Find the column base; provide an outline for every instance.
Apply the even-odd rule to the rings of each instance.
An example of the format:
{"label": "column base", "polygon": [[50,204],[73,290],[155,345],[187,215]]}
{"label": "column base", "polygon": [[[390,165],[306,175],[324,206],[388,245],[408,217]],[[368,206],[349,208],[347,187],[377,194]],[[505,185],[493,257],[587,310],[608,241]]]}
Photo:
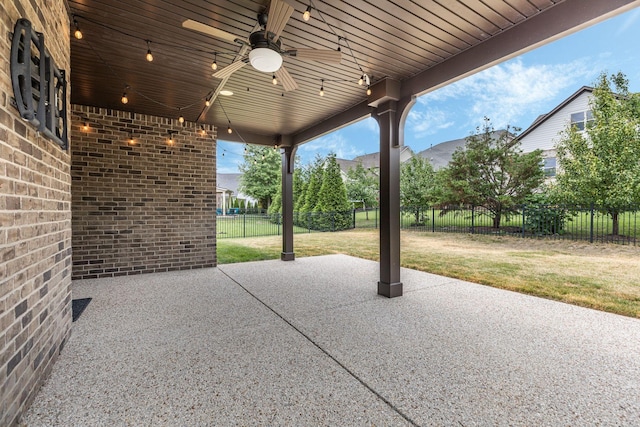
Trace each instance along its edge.
{"label": "column base", "polygon": [[295,260],[295,253],[293,252],[281,252],[281,260],[284,261],[291,261]]}
{"label": "column base", "polygon": [[378,282],[378,295],[384,296],[388,298],[392,298],[399,297],[403,295],[403,286],[402,282],[392,283],[391,284],[382,282]]}

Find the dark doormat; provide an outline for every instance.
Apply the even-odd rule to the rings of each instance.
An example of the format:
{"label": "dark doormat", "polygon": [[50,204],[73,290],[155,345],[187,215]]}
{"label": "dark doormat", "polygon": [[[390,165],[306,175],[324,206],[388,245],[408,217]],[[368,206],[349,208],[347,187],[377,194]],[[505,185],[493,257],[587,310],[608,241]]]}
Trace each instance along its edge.
{"label": "dark doormat", "polygon": [[81,315],[92,299],[90,298],[85,298],[81,299],[73,299],[72,302],[72,321],[74,322],[78,320],[78,319]]}

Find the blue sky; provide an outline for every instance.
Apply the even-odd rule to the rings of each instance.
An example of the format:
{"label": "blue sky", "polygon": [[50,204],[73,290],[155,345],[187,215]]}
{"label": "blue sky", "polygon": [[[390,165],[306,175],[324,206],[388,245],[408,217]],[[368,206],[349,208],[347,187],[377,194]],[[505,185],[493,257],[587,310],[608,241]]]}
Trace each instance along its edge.
{"label": "blue sky", "polygon": [[[483,120],[484,116],[490,117],[495,128],[502,128],[509,125],[526,129],[538,115],[546,113],[584,85],[592,85],[602,70],[611,73],[622,71],[628,76],[631,91],[640,91],[640,50],[637,45],[640,38],[640,7],[551,43],[420,97],[410,113],[405,128],[405,143],[416,153],[439,143],[468,136]],[[351,159],[356,156],[379,151],[378,126],[373,119],[369,118],[302,145],[297,152],[304,164],[309,163],[316,154],[325,155],[332,151],[340,158]],[[238,172],[237,165],[242,162],[243,145],[219,140],[217,147],[218,173]]]}

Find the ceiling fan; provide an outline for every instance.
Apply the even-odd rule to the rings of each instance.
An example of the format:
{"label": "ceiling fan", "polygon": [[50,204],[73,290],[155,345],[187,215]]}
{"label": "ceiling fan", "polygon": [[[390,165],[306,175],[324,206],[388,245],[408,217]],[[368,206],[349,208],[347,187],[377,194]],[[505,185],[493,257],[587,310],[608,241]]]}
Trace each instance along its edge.
{"label": "ceiling fan", "polygon": [[283,49],[279,38],[295,8],[283,0],[271,0],[268,13],[259,14],[257,29],[249,35],[248,40],[244,38],[193,20],[185,20],[182,27],[204,33],[219,39],[234,43],[241,43],[243,47],[237,60],[212,75],[216,78],[225,79],[249,63],[257,70],[266,73],[273,73],[282,84],[285,91],[297,90],[298,86],[294,79],[282,65],[284,55],[306,61],[314,61],[326,63],[341,63],[341,52],[337,50],[325,49]]}

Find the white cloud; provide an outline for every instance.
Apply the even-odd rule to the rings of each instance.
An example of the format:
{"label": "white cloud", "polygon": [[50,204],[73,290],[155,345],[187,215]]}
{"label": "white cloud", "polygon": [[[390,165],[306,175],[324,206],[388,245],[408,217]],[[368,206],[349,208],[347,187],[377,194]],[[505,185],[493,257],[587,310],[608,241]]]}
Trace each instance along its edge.
{"label": "white cloud", "polygon": [[332,152],[339,158],[350,159],[359,155],[365,154],[363,150],[343,135],[342,131],[337,131],[321,137],[311,142],[301,145],[297,151],[297,153],[301,158],[303,164],[306,164],[313,160],[313,157],[317,154],[324,156]]}
{"label": "white cloud", "polygon": [[415,105],[409,113],[406,125],[409,131],[416,138],[421,138],[429,135],[433,135],[442,130],[452,126],[456,123],[449,117],[452,116],[444,110],[435,108],[421,108],[421,106]]}
{"label": "white cloud", "polygon": [[628,15],[627,19],[625,19],[624,23],[618,28],[615,35],[618,36],[622,35],[625,31],[634,26],[636,22],[640,17],[640,9],[637,9]]}
{"label": "white cloud", "polygon": [[355,123],[350,126],[359,129],[363,129],[378,135],[379,131],[379,126],[376,120],[372,117],[368,117]]}
{"label": "white cloud", "polygon": [[496,128],[501,128],[509,124],[518,125],[518,119],[532,112],[545,113],[550,101],[557,102],[560,94],[566,93],[566,88],[582,86],[589,75],[593,74],[593,64],[588,64],[586,60],[579,60],[568,63],[555,65],[539,64],[526,66],[520,58],[500,64],[423,96],[419,98],[419,107],[445,102],[462,101],[466,103],[463,112],[466,124],[474,126],[481,123],[484,116],[489,117]]}

